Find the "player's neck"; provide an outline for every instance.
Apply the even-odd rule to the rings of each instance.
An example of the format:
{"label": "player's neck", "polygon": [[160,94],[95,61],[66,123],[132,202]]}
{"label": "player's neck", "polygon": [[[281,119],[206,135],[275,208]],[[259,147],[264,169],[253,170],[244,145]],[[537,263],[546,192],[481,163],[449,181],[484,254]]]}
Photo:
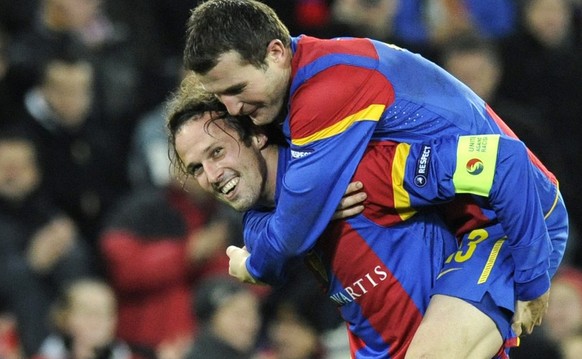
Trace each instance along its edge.
{"label": "player's neck", "polygon": [[263,205],[270,207],[275,207],[275,199],[277,180],[278,160],[279,156],[278,145],[269,145],[262,152],[265,159],[266,165],[266,171],[267,173],[265,186],[263,190],[262,202],[264,202]]}

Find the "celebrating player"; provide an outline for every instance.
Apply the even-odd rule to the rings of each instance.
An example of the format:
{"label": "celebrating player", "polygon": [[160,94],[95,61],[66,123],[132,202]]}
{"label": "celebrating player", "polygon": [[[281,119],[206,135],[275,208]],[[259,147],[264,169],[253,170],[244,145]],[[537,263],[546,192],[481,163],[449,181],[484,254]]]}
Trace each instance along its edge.
{"label": "celebrating player", "polygon": [[[438,309],[454,304],[458,314],[446,319],[455,324],[440,340],[447,343],[447,351],[431,353],[449,358],[491,358],[502,344],[502,338],[511,343],[511,315],[514,309],[513,260],[497,213],[514,216],[516,220],[511,232],[526,238],[542,237],[547,230],[544,221],[529,221],[541,216],[542,211],[551,212],[557,194],[549,181],[538,182],[527,160],[527,153],[523,143],[494,135],[447,138],[414,145],[386,141],[370,142],[353,178],[368,185],[368,199],[363,214],[345,221],[333,222],[326,230],[309,255],[310,262],[327,284],[330,298],[339,304],[343,317],[349,324],[354,357],[403,358],[424,313],[433,322],[442,316]],[[250,235],[280,200],[286,172],[292,163],[292,149],[269,146],[264,132],[244,121],[226,115],[223,107],[211,98],[196,97],[196,87],[184,87],[171,105],[168,126],[175,151],[175,161],[182,171],[192,176],[208,191],[238,210],[249,210],[245,217],[245,242],[248,250],[257,256],[254,238]],[[418,207],[454,200],[440,209],[461,239],[461,248],[456,252],[456,242],[433,213],[417,212]],[[555,213],[549,216],[548,226],[555,232],[563,231],[565,223],[552,221],[562,218]],[[231,254],[231,268],[245,270],[245,260]],[[557,236],[555,257],[560,258],[561,238]],[[438,276],[444,257],[452,253]],[[430,292],[434,296],[426,312]],[[466,163],[472,164],[467,175]]]}
{"label": "celebrating player", "polygon": [[[392,140],[409,143],[419,143],[445,136],[485,134],[499,134],[505,137],[515,137],[513,133],[485,102],[452,76],[431,62],[418,55],[392,45],[368,39],[350,38],[324,40],[306,36],[292,37],[271,8],[257,1],[249,0],[209,0],[197,6],[189,18],[184,58],[186,67],[196,73],[208,92],[214,93],[233,115],[247,115],[255,124],[266,124],[280,119],[285,136],[289,139],[292,158],[284,179],[276,210],[268,216],[260,218],[264,226],[256,226],[252,234],[254,249],[245,264],[250,275],[247,279],[272,283],[278,280],[287,261],[312,249],[318,237],[322,234],[370,141]],[[514,322],[515,333],[531,332],[533,326],[541,321],[547,302],[550,280],[561,258],[567,231],[526,238],[514,236],[517,218],[500,214],[498,218],[508,236],[508,243],[515,267],[514,276],[518,301]],[[560,221],[567,222],[564,205],[554,176],[530,153],[529,161],[536,180],[553,186],[558,211],[553,211]],[[435,322],[432,331],[418,332],[425,353],[430,354],[447,344],[441,340],[442,326]],[[459,311],[459,306],[442,306],[443,317],[450,318]],[[561,241],[552,248],[550,237]],[[409,352],[417,354],[415,344]],[[527,217],[532,222],[544,219]]]}

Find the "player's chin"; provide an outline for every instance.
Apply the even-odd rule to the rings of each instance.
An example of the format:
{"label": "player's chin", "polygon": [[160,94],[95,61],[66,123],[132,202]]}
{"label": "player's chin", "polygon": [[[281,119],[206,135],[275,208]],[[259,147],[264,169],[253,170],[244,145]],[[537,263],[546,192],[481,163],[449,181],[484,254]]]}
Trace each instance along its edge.
{"label": "player's chin", "polygon": [[273,114],[265,108],[258,108],[256,111],[249,115],[249,117],[254,124],[258,126],[260,126],[268,124],[272,122],[275,117],[275,114]]}
{"label": "player's chin", "polygon": [[249,116],[254,125],[261,126],[267,124],[268,124],[268,122],[260,116],[256,117]]}
{"label": "player's chin", "polygon": [[225,197],[221,197],[220,200],[235,210],[239,212],[244,212],[252,208],[252,204],[247,201],[240,198],[232,199],[226,199]]}

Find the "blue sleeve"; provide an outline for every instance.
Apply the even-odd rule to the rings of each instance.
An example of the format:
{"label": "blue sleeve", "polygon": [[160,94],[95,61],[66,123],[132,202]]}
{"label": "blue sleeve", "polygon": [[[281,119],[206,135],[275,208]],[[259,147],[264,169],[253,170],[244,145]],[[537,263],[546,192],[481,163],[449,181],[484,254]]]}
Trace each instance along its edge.
{"label": "blue sleeve", "polygon": [[552,251],[552,244],[548,233],[531,163],[529,160],[526,148],[521,142],[502,138],[500,142],[497,171],[490,196],[490,202],[498,217],[499,221],[507,234],[515,266],[515,277],[517,296],[519,300],[531,300],[540,296],[550,288],[550,255]]}
{"label": "blue sleeve", "polygon": [[279,283],[283,280],[285,263],[290,259],[304,255],[312,248],[330,221],[351,179],[369,141],[376,123],[372,121],[361,121],[352,125],[345,131],[328,138],[318,140],[303,146],[291,146],[292,157],[281,185],[275,211],[268,215],[248,214],[245,223],[245,241],[252,244],[252,251],[247,263],[247,268],[253,277],[263,282],[271,284]]}
{"label": "blue sleeve", "polygon": [[[410,197],[411,206],[416,207],[451,201],[457,193],[468,193],[485,197],[505,231],[515,264],[515,278],[517,294],[520,300],[530,300],[538,297],[548,289],[550,284],[550,254],[553,248],[547,229],[536,183],[536,178],[525,147],[522,142],[494,135],[466,136],[442,139],[425,145],[411,145],[406,162],[404,185]],[[481,142],[463,147],[458,142],[468,139],[489,139],[489,148]],[[484,149],[483,153],[473,152],[473,145]],[[424,176],[420,181],[418,176]]]}

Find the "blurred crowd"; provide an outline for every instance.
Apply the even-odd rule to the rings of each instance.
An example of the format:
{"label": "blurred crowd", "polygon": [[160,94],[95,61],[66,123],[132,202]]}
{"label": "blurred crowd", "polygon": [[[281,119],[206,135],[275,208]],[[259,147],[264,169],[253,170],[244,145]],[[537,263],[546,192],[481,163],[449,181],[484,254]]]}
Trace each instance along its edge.
{"label": "blurred crowd", "polygon": [[[164,102],[184,75],[181,59],[186,21],[197,0],[0,0],[0,359],[130,358],[155,359],[236,358],[261,359],[332,359],[348,357],[346,330],[331,302],[324,297],[314,278],[299,265],[286,286],[279,288],[253,287],[230,281],[225,248],[230,244],[241,245],[240,216],[202,192],[194,183],[177,181],[170,171],[164,123]],[[263,1],[274,8],[294,35],[373,37],[416,52],[444,67],[488,102],[539,158],[557,175],[570,214],[571,232],[563,269],[555,276],[549,311],[543,326],[514,353],[516,358],[582,358],[582,194],[575,183],[582,175],[582,100],[582,0],[277,0]]]}

